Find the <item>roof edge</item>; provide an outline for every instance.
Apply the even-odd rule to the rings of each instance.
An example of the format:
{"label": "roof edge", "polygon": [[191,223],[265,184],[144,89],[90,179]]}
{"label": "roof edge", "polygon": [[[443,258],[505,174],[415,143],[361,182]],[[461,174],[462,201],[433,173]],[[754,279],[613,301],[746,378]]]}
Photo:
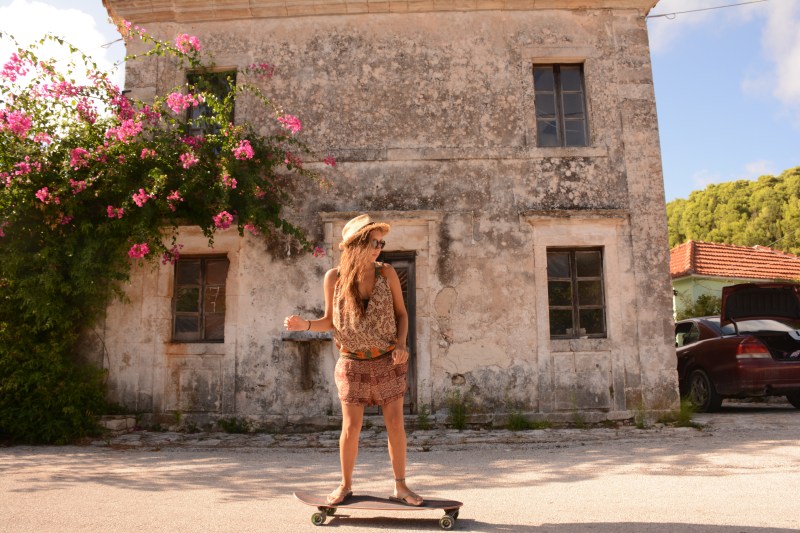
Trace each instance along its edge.
{"label": "roof edge", "polygon": [[260,18],[292,18],[296,17],[365,14],[389,14],[433,12],[499,11],[510,11],[600,9],[638,10],[644,17],[657,4],[657,0],[454,0],[447,2],[435,0],[316,0],[312,2],[308,0],[213,0],[202,2],[195,0],[151,0],[147,2],[131,2],[127,0],[103,0],[103,4],[112,19],[117,21],[122,19],[137,23],[166,22],[200,22]]}

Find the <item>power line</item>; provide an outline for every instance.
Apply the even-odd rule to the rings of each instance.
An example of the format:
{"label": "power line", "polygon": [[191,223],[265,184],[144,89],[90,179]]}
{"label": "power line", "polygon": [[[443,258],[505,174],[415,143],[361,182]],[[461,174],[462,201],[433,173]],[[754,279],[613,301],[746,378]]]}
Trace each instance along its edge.
{"label": "power line", "polygon": [[742,6],[743,5],[766,2],[769,0],[753,0],[749,1],[735,4],[731,4],[713,7],[682,11],[663,14],[651,15],[646,16],[645,19],[648,19],[664,17],[670,20],[675,19],[677,15],[705,11],[721,9],[725,8]]}

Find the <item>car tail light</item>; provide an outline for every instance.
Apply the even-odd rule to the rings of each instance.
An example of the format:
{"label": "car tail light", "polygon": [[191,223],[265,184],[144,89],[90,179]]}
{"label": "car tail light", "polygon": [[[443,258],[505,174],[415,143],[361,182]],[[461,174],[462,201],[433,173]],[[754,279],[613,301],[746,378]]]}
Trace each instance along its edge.
{"label": "car tail light", "polygon": [[736,357],[738,360],[757,359],[771,359],[771,354],[768,348],[758,339],[751,337],[747,337],[737,346]]}

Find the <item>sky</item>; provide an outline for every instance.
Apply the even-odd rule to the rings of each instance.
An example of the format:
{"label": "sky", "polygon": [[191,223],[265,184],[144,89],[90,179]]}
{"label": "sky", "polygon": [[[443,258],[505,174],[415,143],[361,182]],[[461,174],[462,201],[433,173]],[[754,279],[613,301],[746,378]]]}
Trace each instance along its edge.
{"label": "sky", "polygon": [[[744,4],[747,0],[661,0],[651,12],[647,22],[649,32],[660,135],[666,201],[688,197],[689,193],[712,184],[741,179],[755,179],[764,174],[776,175],[789,168],[800,166],[800,0],[771,0]],[[108,70],[123,58],[124,48],[114,27],[109,22],[101,0],[0,0],[0,31],[11,33],[22,43],[30,42],[46,32],[58,34],[92,56],[100,67]],[[0,62],[4,63],[14,49],[0,41]],[[123,74],[120,68],[114,79],[123,85]],[[743,4],[719,9],[707,9],[731,4]],[[680,13],[662,17],[656,15]]]}

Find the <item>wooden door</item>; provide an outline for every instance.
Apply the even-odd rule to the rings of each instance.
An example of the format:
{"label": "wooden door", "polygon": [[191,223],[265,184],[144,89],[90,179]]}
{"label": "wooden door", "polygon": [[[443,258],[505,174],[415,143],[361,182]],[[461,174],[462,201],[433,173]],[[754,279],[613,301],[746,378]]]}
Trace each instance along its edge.
{"label": "wooden door", "polygon": [[[387,263],[392,265],[398,274],[409,321],[409,328],[407,341],[409,350],[409,361],[407,379],[408,388],[404,400],[404,414],[413,414],[417,413],[417,371],[416,326],[416,303],[415,252],[382,252],[378,258],[378,261]],[[377,414],[381,411],[376,406],[366,409],[365,414]]]}

